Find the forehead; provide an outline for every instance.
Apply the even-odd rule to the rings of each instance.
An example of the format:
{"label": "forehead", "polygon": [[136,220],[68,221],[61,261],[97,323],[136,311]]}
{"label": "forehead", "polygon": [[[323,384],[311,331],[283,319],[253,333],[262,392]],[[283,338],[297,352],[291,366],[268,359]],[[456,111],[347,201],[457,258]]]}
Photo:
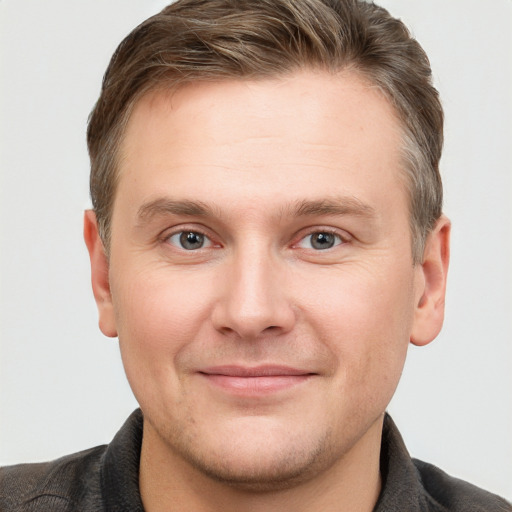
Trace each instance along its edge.
{"label": "forehead", "polygon": [[[394,109],[379,89],[364,81],[354,73],[346,72],[335,74],[307,71],[270,80],[248,81],[230,81],[188,84],[174,91],[153,91],[138,101],[129,120],[121,146],[119,196],[136,193],[130,200],[150,200],[160,187],[162,193],[194,195],[200,200],[211,199],[213,194],[223,196],[217,185],[223,182],[226,194],[252,194],[253,199],[286,196],[291,200],[301,200],[320,185],[326,188],[340,186],[340,179],[353,187],[346,193],[357,196],[375,192],[375,180],[385,185],[403,188],[400,166],[401,129]],[[331,190],[331,195],[340,195],[346,191]]]}
{"label": "forehead", "polygon": [[[185,135],[184,129],[189,122],[201,122],[204,129],[212,134],[220,127],[216,122],[229,120],[232,126],[239,125],[244,127],[244,131],[252,129],[260,134],[278,132],[284,127],[293,129],[295,134],[304,133],[310,129],[340,122],[336,131],[330,133],[327,141],[325,132],[319,131],[318,135],[328,142],[339,142],[338,133],[346,139],[347,133],[342,133],[343,125],[362,131],[370,124],[386,125],[386,133],[393,137],[399,129],[400,124],[395,110],[380,89],[357,72],[349,70],[332,73],[321,71],[305,70],[269,79],[245,80],[198,81],[179,85],[167,89],[163,86],[150,91],[137,100],[129,119],[126,137],[131,132],[135,134],[152,118],[166,118],[168,126],[179,125],[181,135]],[[271,118],[275,123],[267,124]],[[200,127],[195,125],[194,132]]]}

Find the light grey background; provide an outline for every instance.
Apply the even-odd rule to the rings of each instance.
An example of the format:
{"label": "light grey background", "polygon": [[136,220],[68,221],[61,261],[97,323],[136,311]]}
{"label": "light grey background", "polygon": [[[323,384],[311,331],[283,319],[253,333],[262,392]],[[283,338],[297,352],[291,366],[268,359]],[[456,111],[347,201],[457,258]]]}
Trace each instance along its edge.
{"label": "light grey background", "polygon": [[[0,339],[0,464],[44,460],[109,441],[136,404],[124,378],[116,341],[102,337],[97,327],[97,317],[89,282],[88,260],[81,236],[82,210],[88,206],[88,162],[85,143],[86,118],[99,92],[100,80],[113,50],[130,29],[165,4],[155,0],[1,0],[0,5],[1,97],[0,251],[1,256]],[[446,111],[446,148],[442,163],[446,194],[446,211],[453,221],[453,244],[445,329],[439,338],[427,348],[412,348],[400,387],[390,407],[412,454],[441,466],[445,470],[512,499],[512,102],[512,2],[508,0],[385,0],[381,3],[404,20],[429,53]]]}

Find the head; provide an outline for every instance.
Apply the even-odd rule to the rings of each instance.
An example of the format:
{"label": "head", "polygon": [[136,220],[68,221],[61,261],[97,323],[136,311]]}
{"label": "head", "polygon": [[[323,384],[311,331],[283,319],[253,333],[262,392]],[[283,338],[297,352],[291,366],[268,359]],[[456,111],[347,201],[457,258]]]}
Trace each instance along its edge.
{"label": "head", "polygon": [[88,144],[91,161],[90,189],[94,208],[107,254],[110,244],[112,210],[119,177],[119,150],[126,126],[134,106],[141,97],[156,89],[174,90],[186,84],[224,80],[259,80],[282,76],[304,69],[322,70],[332,74],[350,68],[380,89],[394,107],[402,128],[402,166],[403,178],[409,194],[410,224],[414,263],[421,261],[426,238],[442,213],[442,187],[439,170],[443,139],[443,113],[437,92],[431,82],[431,72],[427,55],[411,36],[404,24],[379,6],[361,0],[277,0],[232,1],[222,0],[181,0],[171,5],[136,28],[118,47],[105,74],[100,98],[91,114],[88,130]]}
{"label": "head", "polygon": [[[442,323],[450,224],[441,216],[439,170],[442,116],[436,93],[430,84],[427,58],[402,25],[378,7],[360,1],[183,1],[172,5],[137,28],[119,47],[105,76],[103,91],[89,124],[94,212],[86,213],[85,238],[91,255],[93,288],[100,313],[100,327],[109,337],[118,335],[126,374],[145,416],[142,460],[165,460],[231,485],[253,490],[285,488],[336,468],[339,478],[354,478],[354,468],[370,464],[377,473],[381,419],[399,380],[409,342],[425,345],[437,335]],[[351,470],[340,476],[342,466]]]}

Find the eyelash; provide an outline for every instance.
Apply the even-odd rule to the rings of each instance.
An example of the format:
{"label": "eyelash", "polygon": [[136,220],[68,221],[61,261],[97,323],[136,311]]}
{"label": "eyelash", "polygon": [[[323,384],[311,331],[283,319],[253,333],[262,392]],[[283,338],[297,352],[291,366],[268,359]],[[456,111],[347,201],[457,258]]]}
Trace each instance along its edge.
{"label": "eyelash", "polygon": [[348,242],[348,236],[337,231],[331,228],[316,228],[312,231],[309,231],[305,234],[299,238],[297,242],[292,245],[295,247],[300,246],[301,243],[305,241],[309,238],[310,239],[315,235],[329,235],[335,238],[333,247],[316,248],[318,249],[313,248],[301,247],[307,250],[312,250],[315,252],[320,252],[327,251],[336,247],[344,244]]}
{"label": "eyelash", "polygon": [[[346,233],[342,233],[332,228],[313,227],[303,231],[295,239],[296,241],[291,244],[291,248],[300,248],[317,253],[328,251],[349,242],[350,238]],[[192,253],[204,249],[221,246],[215,242],[210,235],[205,232],[207,230],[199,229],[196,226],[188,228],[186,226],[171,232],[166,232],[161,238],[161,242],[171,245],[177,249]],[[301,243],[314,236],[321,234],[329,235],[335,237],[334,246],[322,248],[306,247],[301,247]],[[184,247],[180,240],[176,240],[175,243],[171,242],[172,237],[181,237],[186,233],[195,234],[203,237],[208,246],[201,245],[201,247],[188,249]]]}
{"label": "eyelash", "polygon": [[211,247],[216,245],[211,236],[207,234],[204,230],[195,227],[187,229],[187,227],[182,228],[175,230],[171,232],[167,232],[161,237],[161,241],[168,244],[172,245],[177,248],[186,251],[191,252],[195,251],[192,249],[187,249],[183,246],[179,247],[178,244],[173,244],[171,241],[172,238],[178,236],[182,236],[185,234],[192,234],[199,235],[209,242],[209,244],[206,248],[202,246],[196,250],[203,249],[207,249]]}

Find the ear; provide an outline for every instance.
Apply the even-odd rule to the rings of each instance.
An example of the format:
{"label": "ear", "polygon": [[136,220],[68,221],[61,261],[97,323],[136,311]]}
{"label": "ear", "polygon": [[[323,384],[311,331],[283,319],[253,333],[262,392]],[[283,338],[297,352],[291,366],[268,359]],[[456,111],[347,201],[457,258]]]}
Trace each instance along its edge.
{"label": "ear", "polygon": [[416,265],[417,279],[416,308],[410,341],[415,345],[422,346],[431,342],[440,332],[444,319],[446,285],[450,248],[450,235],[451,225],[449,219],[443,215],[437,222],[433,230],[427,238],[422,263]]}
{"label": "ear", "polygon": [[84,214],[84,239],[89,252],[91,267],[91,278],[93,291],[99,314],[99,326],[102,333],[109,337],[116,337],[117,333],[109,280],[109,265],[102,241],[99,234],[96,216],[93,210],[86,210]]}

